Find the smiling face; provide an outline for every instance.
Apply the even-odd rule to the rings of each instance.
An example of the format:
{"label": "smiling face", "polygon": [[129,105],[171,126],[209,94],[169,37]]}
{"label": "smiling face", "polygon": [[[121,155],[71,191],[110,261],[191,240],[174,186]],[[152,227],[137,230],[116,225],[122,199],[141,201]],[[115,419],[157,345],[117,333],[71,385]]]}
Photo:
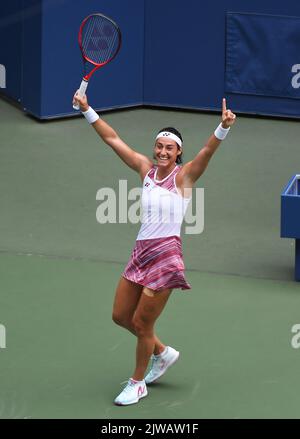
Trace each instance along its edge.
{"label": "smiling face", "polygon": [[181,154],[181,150],[178,145],[175,141],[166,137],[161,137],[156,140],[154,148],[154,158],[157,160],[158,166],[168,167],[176,162],[177,156]]}

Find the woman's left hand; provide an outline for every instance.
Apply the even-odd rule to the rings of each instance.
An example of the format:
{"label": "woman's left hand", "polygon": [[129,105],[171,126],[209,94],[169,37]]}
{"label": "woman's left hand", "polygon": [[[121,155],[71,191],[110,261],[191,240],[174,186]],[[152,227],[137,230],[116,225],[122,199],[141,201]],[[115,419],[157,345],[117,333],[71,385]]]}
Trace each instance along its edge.
{"label": "woman's left hand", "polygon": [[234,124],[236,120],[236,116],[235,114],[231,112],[231,110],[226,108],[226,100],[227,99],[223,98],[222,105],[222,127],[226,129],[230,127]]}

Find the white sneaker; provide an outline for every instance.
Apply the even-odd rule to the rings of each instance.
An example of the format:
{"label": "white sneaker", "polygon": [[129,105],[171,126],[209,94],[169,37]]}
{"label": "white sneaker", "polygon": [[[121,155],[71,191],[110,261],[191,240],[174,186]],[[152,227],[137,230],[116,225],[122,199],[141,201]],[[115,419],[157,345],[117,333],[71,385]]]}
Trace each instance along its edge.
{"label": "white sneaker", "polygon": [[171,366],[178,360],[180,353],[173,348],[168,345],[165,350],[162,354],[158,355],[152,355],[152,361],[151,368],[148,374],[146,375],[145,379],[146,385],[154,382],[164,374],[170,366]]}
{"label": "white sneaker", "polygon": [[140,381],[135,381],[131,379],[129,379],[127,385],[114,401],[115,405],[128,405],[136,403],[142,398],[146,396],[148,394],[146,385],[144,380]]}

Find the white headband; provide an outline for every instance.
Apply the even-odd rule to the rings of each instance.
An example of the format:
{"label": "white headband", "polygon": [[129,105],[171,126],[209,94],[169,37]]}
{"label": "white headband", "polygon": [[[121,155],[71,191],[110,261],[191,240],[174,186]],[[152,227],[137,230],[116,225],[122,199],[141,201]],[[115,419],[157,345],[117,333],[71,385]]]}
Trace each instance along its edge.
{"label": "white headband", "polygon": [[161,132],[157,135],[156,140],[159,138],[163,137],[167,137],[173,140],[181,147],[182,147],[182,142],[180,138],[176,135],[167,131],[162,131],[164,132]]}

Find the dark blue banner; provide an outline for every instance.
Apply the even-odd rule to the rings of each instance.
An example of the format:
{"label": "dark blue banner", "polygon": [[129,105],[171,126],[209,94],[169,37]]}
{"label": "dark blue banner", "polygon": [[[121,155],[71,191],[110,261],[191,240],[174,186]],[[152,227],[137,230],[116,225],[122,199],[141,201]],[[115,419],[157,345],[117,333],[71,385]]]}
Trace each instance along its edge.
{"label": "dark blue banner", "polygon": [[268,96],[293,98],[300,99],[300,18],[297,17],[243,13],[227,13],[227,27],[226,32],[227,36],[226,57],[225,87],[227,92],[232,93]]}

